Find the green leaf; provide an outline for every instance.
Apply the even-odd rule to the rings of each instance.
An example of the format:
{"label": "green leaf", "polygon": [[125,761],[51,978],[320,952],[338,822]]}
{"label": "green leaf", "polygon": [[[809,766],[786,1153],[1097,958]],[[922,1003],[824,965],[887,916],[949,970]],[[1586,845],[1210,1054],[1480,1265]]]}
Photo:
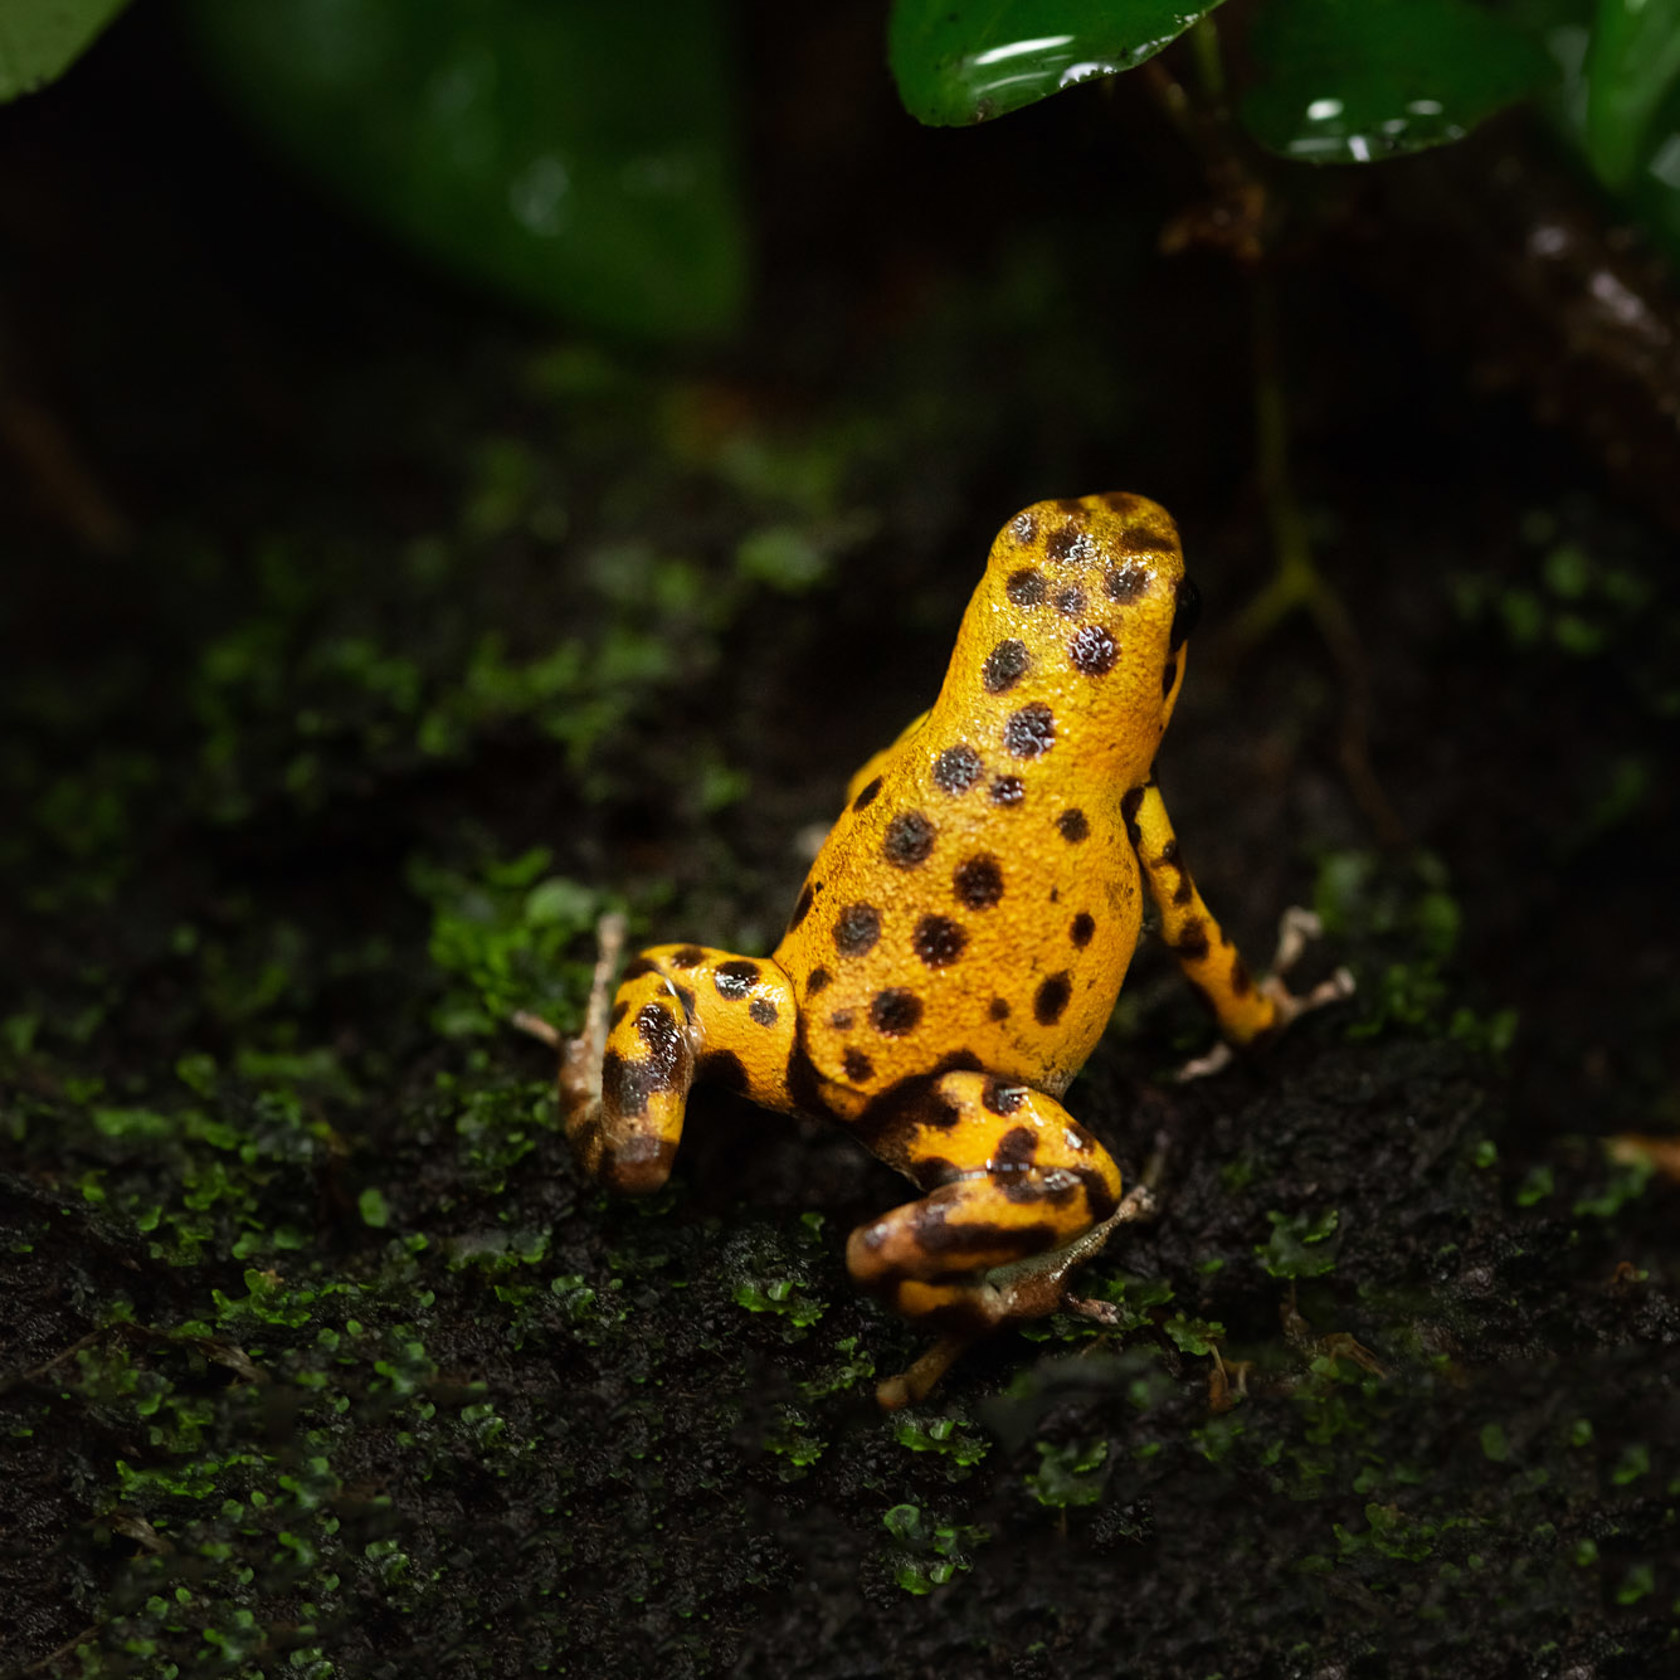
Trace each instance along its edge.
{"label": "green leaf", "polygon": [[1260,79],[1241,104],[1243,122],[1263,145],[1283,155],[1312,163],[1367,162],[1454,141],[1494,111],[1535,89],[1552,73],[1546,55],[1532,39],[1502,18],[1461,0],[1269,0],[1252,27],[1251,48]]}
{"label": "green leaf", "polygon": [[1302,1278],[1322,1275],[1333,1270],[1336,1263],[1335,1244],[1324,1247],[1312,1246],[1326,1243],[1339,1226],[1339,1210],[1331,1209],[1317,1216],[1304,1212],[1291,1217],[1273,1209],[1266,1215],[1273,1228],[1266,1244],[1254,1248],[1264,1270],[1276,1278]]}
{"label": "green leaf", "polygon": [[1645,141],[1658,110],[1680,76],[1680,0],[1599,0],[1587,66],[1586,146],[1595,170],[1607,185],[1619,191],[1628,189],[1646,153]]}
{"label": "green leaf", "polygon": [[1218,5],[1220,0],[966,0],[895,0],[889,27],[889,57],[902,102],[921,123],[936,126],[973,124],[1006,114],[1089,79],[1129,70],[1153,56]]}
{"label": "green leaf", "polygon": [[6,0],[0,7],[0,102],[11,100],[60,77],[91,44],[122,8],[127,0]]}
{"label": "green leaf", "polygon": [[737,191],[730,76],[721,0],[365,0],[193,0],[190,13],[229,98],[285,152],[377,220],[449,266],[517,298],[593,325],[649,339],[706,337],[726,331],[739,316],[745,289],[744,235]]}
{"label": "green leaf", "polygon": [[1041,1504],[1055,1508],[1094,1504],[1101,1499],[1106,1480],[1104,1470],[1109,1454],[1108,1440],[1099,1441],[1062,1446],[1040,1441],[1035,1445],[1042,1461],[1038,1471],[1024,1477],[1027,1488]]}
{"label": "green leaf", "polygon": [[1652,133],[1653,144],[1627,196],[1638,218],[1672,263],[1680,263],[1680,95],[1671,95],[1665,102]]}

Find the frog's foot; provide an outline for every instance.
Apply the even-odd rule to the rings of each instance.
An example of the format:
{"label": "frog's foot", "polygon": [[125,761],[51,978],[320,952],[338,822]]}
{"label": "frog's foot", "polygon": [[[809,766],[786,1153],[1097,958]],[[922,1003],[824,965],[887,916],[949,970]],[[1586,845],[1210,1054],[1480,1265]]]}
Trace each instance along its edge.
{"label": "frog's foot", "polygon": [[[1104,1242],[1114,1226],[1125,1223],[1150,1223],[1159,1216],[1161,1206],[1158,1193],[1165,1162],[1165,1139],[1158,1139],[1157,1148],[1146,1163],[1142,1177],[1123,1197],[1102,1235]],[[1122,1309],[1107,1301],[1064,1293],[1060,1308],[1111,1327],[1117,1326],[1123,1319]]]}
{"label": "frog's foot", "polygon": [[883,1380],[877,1385],[876,1400],[883,1410],[894,1411],[911,1404],[920,1404],[950,1368],[979,1336],[953,1333],[941,1337],[903,1372]]}
{"label": "frog's foot", "polygon": [[646,1194],[666,1183],[681,1138],[689,1092],[697,1077],[728,1085],[764,1107],[787,1108],[786,1073],[794,1049],[797,1013],[788,977],[772,962],[686,944],[647,948],[624,968],[616,992],[609,991],[623,942],[624,919],[611,915],[599,923],[600,950],[582,1033],[563,1045],[548,1024],[523,1016],[518,1024],[561,1050],[558,1085],[567,1136],[583,1169],[622,1193]]}
{"label": "frog's foot", "polygon": [[559,1087],[569,1132],[571,1115],[599,1111],[608,1026],[609,998],[624,942],[626,920],[622,913],[614,912],[602,916],[596,925],[598,950],[583,1031],[575,1038],[567,1042],[549,1022],[527,1011],[515,1012],[510,1024],[554,1048],[560,1055]]}
{"label": "frog's foot", "polygon": [[[1312,940],[1322,936],[1322,923],[1316,914],[1301,907],[1289,907],[1280,918],[1278,942],[1269,974],[1258,986],[1258,993],[1272,1008],[1271,1024],[1256,1039],[1269,1039],[1309,1011],[1346,999],[1355,992],[1355,980],[1345,966],[1303,995],[1290,992],[1285,980]],[[1184,1083],[1218,1074],[1232,1062],[1235,1052],[1231,1043],[1221,1038],[1209,1051],[1186,1062],[1170,1076],[1176,1082]]]}
{"label": "frog's foot", "polygon": [[1010,1321],[1045,1316],[1061,1308],[1110,1324],[1118,1323],[1118,1309],[1106,1302],[1071,1296],[1067,1291],[1067,1277],[1103,1247],[1116,1225],[1155,1218],[1160,1208],[1151,1190],[1140,1184],[1123,1197],[1113,1215],[1061,1249],[992,1270],[978,1290],[957,1301],[962,1285],[952,1291],[952,1307],[974,1306],[983,1320],[977,1328],[944,1334],[904,1372],[884,1380],[877,1387],[878,1403],[890,1411],[921,1401],[968,1348],[996,1326]]}
{"label": "frog's foot", "polygon": [[1220,1072],[1232,1062],[1235,1054],[1233,1048],[1227,1041],[1220,1039],[1204,1054],[1187,1061],[1168,1075],[1174,1083],[1185,1083],[1213,1076]]}
{"label": "frog's foot", "polygon": [[1322,922],[1314,912],[1297,905],[1284,910],[1279,922],[1279,936],[1269,975],[1261,984],[1260,990],[1276,1005],[1277,1017],[1274,1030],[1280,1030],[1305,1013],[1346,999],[1354,994],[1356,984],[1351,971],[1343,967],[1305,994],[1294,994],[1287,989],[1286,977],[1298,962],[1310,942],[1323,936]]}
{"label": "frog's foot", "polygon": [[879,1151],[930,1192],[851,1233],[847,1261],[855,1280],[903,1315],[940,1332],[941,1340],[904,1373],[881,1384],[877,1397],[889,1409],[922,1398],[968,1344],[1004,1323],[1048,1315],[1063,1304],[1068,1276],[1103,1246],[1116,1224],[1142,1216],[1153,1200],[1146,1188],[1123,1200],[1119,1172],[1105,1150],[1055,1100],[1040,1092],[979,1073],[957,1071],[939,1079],[927,1108],[877,1144]]}
{"label": "frog's foot", "polygon": [[[683,1012],[666,979],[645,962],[629,970],[614,1003],[612,988],[624,943],[625,917],[614,911],[597,923],[598,952],[582,1032],[568,1041],[543,1019],[521,1010],[511,1024],[557,1049],[560,1057],[557,1084],[566,1134],[583,1169],[630,1193],[658,1188],[668,1174],[695,1061]],[[636,1012],[628,1054],[608,1051],[614,1023]]]}

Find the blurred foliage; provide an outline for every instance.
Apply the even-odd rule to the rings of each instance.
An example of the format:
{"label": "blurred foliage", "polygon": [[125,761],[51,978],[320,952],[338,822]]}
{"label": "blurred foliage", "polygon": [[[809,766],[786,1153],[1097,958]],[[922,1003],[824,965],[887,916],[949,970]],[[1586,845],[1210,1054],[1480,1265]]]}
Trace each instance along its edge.
{"label": "blurred foliage", "polygon": [[[726,0],[649,0],[636,8],[592,0],[182,0],[222,90],[284,153],[372,218],[471,279],[582,324],[653,341],[717,338],[737,325],[747,296],[747,242],[738,181],[737,100]],[[925,125],[969,125],[1013,112],[1072,86],[1137,67],[1189,32],[1200,93],[1211,110],[1232,109],[1249,136],[1274,154],[1309,163],[1366,163],[1455,141],[1503,106],[1536,93],[1575,140],[1601,181],[1673,254],[1680,253],[1680,0],[1259,0],[1243,33],[1242,84],[1227,91],[1212,0],[893,0],[888,58],[905,107]],[[121,0],[9,0],[0,22],[0,101],[59,76],[119,9]]]}
{"label": "blurred foliage", "polygon": [[[732,62],[723,0],[647,0],[632,9],[610,0],[183,0],[189,21],[225,96],[286,155],[370,217],[453,269],[514,298],[593,327],[648,340],[687,340],[722,335],[736,324],[746,293],[745,231],[738,190]],[[0,10],[0,102],[54,80],[74,62],[122,5],[122,0],[8,0]]]}
{"label": "blurred foliage", "polygon": [[1549,74],[1545,55],[1535,42],[1501,18],[1459,0],[1290,0],[1268,6],[1257,18],[1250,41],[1261,79],[1242,101],[1241,116],[1248,129],[1268,150],[1309,163],[1367,162],[1456,140],[1482,119],[1542,84]]}
{"label": "blurred foliage", "polygon": [[1671,0],[1513,0],[1513,11],[1542,38],[1560,73],[1545,101],[1550,114],[1584,152],[1598,178],[1636,218],[1671,259],[1680,260],[1680,8]]}
{"label": "blurred foliage", "polygon": [[1680,74],[1680,5],[1674,0],[1599,0],[1587,72],[1586,145],[1595,168],[1607,185],[1622,191],[1631,185],[1644,157],[1652,124]]}
{"label": "blurred foliage", "polygon": [[55,80],[86,50],[124,4],[126,0],[9,0],[0,10],[0,103]]}
{"label": "blurred foliage", "polygon": [[604,0],[543,4],[511,0],[198,0],[190,13],[225,92],[280,148],[380,222],[456,269],[523,300],[613,331],[657,339],[710,336],[734,324],[744,292],[744,244],[736,190],[729,60],[721,7],[710,0],[648,0],[632,9]]}

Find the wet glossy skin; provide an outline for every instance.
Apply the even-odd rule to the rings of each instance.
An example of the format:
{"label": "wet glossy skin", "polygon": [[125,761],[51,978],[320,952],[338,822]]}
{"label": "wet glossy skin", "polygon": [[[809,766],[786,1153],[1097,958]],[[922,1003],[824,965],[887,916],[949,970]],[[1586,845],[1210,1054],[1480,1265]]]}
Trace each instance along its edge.
{"label": "wet glossy skin", "polygon": [[1120,1174],[1106,1151],[1057,1101],[1096,1044],[1111,1013],[1140,929],[1144,881],[1162,909],[1162,933],[1234,1042],[1248,1043],[1280,1023],[1276,994],[1256,988],[1190,882],[1151,773],[1184,676],[1184,641],[1196,612],[1173,523],[1161,507],[1138,496],[1112,495],[1034,505],[1003,527],[963,621],[936,705],[860,770],[800,895],[781,944],[768,960],[678,944],[648,949],[622,975],[598,1072],[584,1060],[562,1076],[569,1131],[586,1168],[624,1191],[651,1191],[668,1176],[693,1080],[718,1080],[773,1110],[828,1116],[846,1125],[925,1194],[852,1233],[847,1262],[860,1284],[958,1344],[1000,1322],[1055,1310],[1067,1271],[1101,1244],[1120,1204]]}

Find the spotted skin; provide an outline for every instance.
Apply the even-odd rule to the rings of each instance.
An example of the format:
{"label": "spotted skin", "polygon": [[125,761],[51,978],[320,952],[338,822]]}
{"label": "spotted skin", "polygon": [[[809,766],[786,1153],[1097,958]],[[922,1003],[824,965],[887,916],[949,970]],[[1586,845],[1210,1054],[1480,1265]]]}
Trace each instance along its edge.
{"label": "spotted skin", "polygon": [[667,1178],[681,1134],[688,1092],[697,1076],[725,1085],[770,1108],[786,1108],[787,1071],[795,1043],[795,1006],[786,976],[773,963],[690,945],[666,945],[646,950],[626,967],[614,1004],[601,1069],[599,1104],[582,1105],[567,1114],[567,1132],[585,1169],[623,1192],[644,1193],[658,1188]]}
{"label": "spotted skin", "polygon": [[1178,843],[1158,788],[1151,779],[1132,800],[1130,822],[1137,835],[1136,847],[1152,896],[1160,908],[1162,938],[1175,955],[1188,978],[1217,1015],[1223,1035],[1233,1044],[1249,1045],[1275,1032],[1280,1024],[1277,996],[1255,985],[1239,953],[1209,911],[1180,856]]}
{"label": "spotted skin", "polygon": [[941,1330],[978,1334],[1015,1315],[1008,1296],[987,1279],[988,1271],[1051,1253],[1084,1231],[1109,1219],[1119,1204],[1122,1178],[1110,1155],[1053,1097],[976,1071],[944,1074],[932,1088],[933,1117],[909,1117],[874,1141],[877,1152],[929,1193],[854,1231],[848,1246],[848,1264],[856,1281],[900,1312]]}
{"label": "spotted skin", "polygon": [[841,1120],[924,1194],[853,1233],[847,1256],[856,1280],[906,1315],[959,1338],[1056,1308],[1066,1272],[1102,1243],[1120,1200],[1120,1175],[1109,1155],[1058,1102],[1106,1027],[1139,934],[1145,885],[1161,908],[1164,937],[1235,1043],[1254,1042],[1279,1024],[1274,994],[1254,987],[1184,867],[1151,767],[1181,688],[1196,604],[1171,518],[1143,497],[1114,495],[1036,504],[1005,525],[966,613],[938,701],[857,772],[772,957],[754,960],[695,946],[655,946],[625,969],[607,1034],[598,1101],[576,1101],[567,1123],[585,1167],[623,1190],[649,1191],[669,1173],[691,1081],[714,1076],[768,1108]]}

